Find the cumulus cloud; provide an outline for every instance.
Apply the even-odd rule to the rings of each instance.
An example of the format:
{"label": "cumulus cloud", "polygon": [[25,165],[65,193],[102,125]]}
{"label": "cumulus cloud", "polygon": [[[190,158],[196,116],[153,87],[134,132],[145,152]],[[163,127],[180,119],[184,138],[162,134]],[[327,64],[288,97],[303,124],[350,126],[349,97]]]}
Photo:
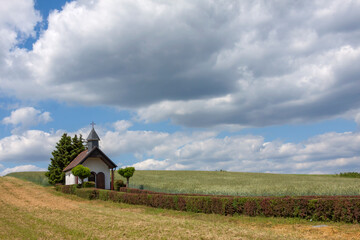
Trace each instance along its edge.
{"label": "cumulus cloud", "polygon": [[28,129],[29,127],[44,123],[44,124],[50,121],[52,121],[52,119],[49,112],[42,112],[32,107],[23,107],[25,108],[20,108],[16,110],[12,111],[10,116],[4,118],[2,121],[3,124],[9,124],[15,127],[14,132],[17,132]]}
{"label": "cumulus cloud", "polygon": [[[146,159],[135,164],[134,166],[140,169],[149,169],[180,170],[178,169],[216,170],[223,169],[231,171],[258,172],[289,173],[337,173],[343,171],[353,171],[360,168],[360,150],[357,148],[360,143],[360,135],[357,133],[327,133],[297,144],[293,143],[285,143],[276,141],[272,142],[264,142],[263,138],[259,136],[236,136],[221,138],[215,138],[213,137],[197,141],[191,141],[184,145],[168,146],[165,142],[161,145],[155,147],[149,151],[149,154],[154,156],[160,160],[150,159]],[[167,147],[170,151],[163,151]]]}
{"label": "cumulus cloud", "polygon": [[161,161],[152,159],[148,159],[141,162],[134,164],[133,163],[133,168],[134,167],[139,170],[153,170],[166,169],[169,165],[168,161],[166,160]]}
{"label": "cumulus cloud", "polygon": [[125,132],[111,131],[106,131],[101,138],[100,146],[108,153],[113,156],[118,156],[122,154],[136,154],[137,158],[142,158],[148,156],[153,156],[155,152],[158,153],[163,154],[163,156],[176,149],[177,146],[180,146],[193,141],[208,138],[217,134],[213,132],[196,132],[189,134],[179,132],[171,134],[166,132],[144,131],[131,131],[129,130]]}
{"label": "cumulus cloud", "polygon": [[170,133],[147,131],[103,131],[101,138],[101,148],[114,159],[121,158],[122,155],[133,154],[139,161],[133,165],[138,169],[191,170],[216,170],[223,169],[231,171],[262,172],[287,173],[335,173],[343,171],[353,171],[360,168],[359,160],[360,152],[358,147],[360,143],[360,133],[354,132],[337,133],[333,132],[315,136],[305,141],[298,143],[275,141],[265,142],[263,136],[245,135],[236,135],[219,138],[216,132]]}
{"label": "cumulus cloud", "polygon": [[15,46],[17,44],[29,37],[35,37],[34,27],[41,19],[39,12],[34,9],[34,1],[30,0],[16,0],[12,1],[6,1],[2,2],[0,12],[0,59],[1,63],[0,66],[4,63],[4,58],[8,53],[8,51],[13,49]]}
{"label": "cumulus cloud", "polygon": [[[230,171],[288,173],[335,173],[349,171],[358,171],[360,167],[360,132],[350,132],[338,133],[332,132],[315,136],[299,143],[276,141],[266,142],[262,136],[248,135],[236,135],[220,137],[217,132],[206,131],[198,132],[178,132],[172,133],[151,131],[119,130],[103,129],[97,131],[101,139],[100,148],[114,161],[119,163],[124,156],[133,155],[137,159],[127,163],[127,165],[133,164],[137,169],[160,170],[217,170],[222,169]],[[29,130],[19,135],[14,135],[0,139],[0,162],[5,165],[10,162],[22,165],[37,163],[46,165],[50,162],[51,153],[55,147],[55,143],[60,139],[63,131],[49,133],[36,130]],[[87,134],[89,129],[81,129],[75,132]],[[72,135],[76,133],[68,133]]]}
{"label": "cumulus cloud", "polygon": [[0,139],[0,162],[41,162],[49,161],[52,152],[55,147],[55,143],[59,140],[62,134],[62,131],[58,131],[54,133],[48,133],[43,131],[35,130],[28,130],[20,134],[14,134],[10,136]]}
{"label": "cumulus cloud", "polygon": [[43,32],[31,51],[18,50],[5,58],[9,64],[3,65],[2,90],[22,98],[48,98],[91,105],[107,105],[134,110],[140,119],[147,121],[170,119],[175,123],[188,126],[205,127],[222,125],[233,126],[264,126],[277,124],[314,121],[340,116],[360,106],[359,70],[356,66],[360,65],[360,4],[356,1],[302,1],[296,2],[238,1],[183,1],[167,2],[151,0],[114,2],[109,0],[91,1],[79,0],[66,4],[61,11],[53,11],[48,18],[48,28]]}
{"label": "cumulus cloud", "polygon": [[0,176],[3,176],[13,172],[21,172],[38,171],[45,171],[48,169],[38,167],[33,165],[22,165],[11,168],[7,168],[0,172]]}
{"label": "cumulus cloud", "polygon": [[117,131],[121,132],[126,130],[133,125],[132,122],[125,120],[120,120],[116,122],[113,125],[116,131]]}

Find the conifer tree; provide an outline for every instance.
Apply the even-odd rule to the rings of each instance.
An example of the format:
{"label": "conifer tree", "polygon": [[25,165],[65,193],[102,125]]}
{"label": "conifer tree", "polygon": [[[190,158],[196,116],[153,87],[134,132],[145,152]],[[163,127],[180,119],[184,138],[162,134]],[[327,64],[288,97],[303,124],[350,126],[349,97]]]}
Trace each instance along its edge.
{"label": "conifer tree", "polygon": [[72,139],[72,146],[73,148],[71,152],[71,158],[73,159],[80,153],[85,150],[84,143],[84,138],[83,140],[81,133],[79,137],[79,139],[75,133],[75,135]]}
{"label": "conifer tree", "polygon": [[45,174],[48,178],[49,184],[64,183],[65,181],[65,174],[63,170],[79,153],[85,149],[83,143],[83,139],[81,135],[78,139],[77,134],[72,138],[65,133],[64,133],[59,141],[56,145],[56,149],[52,153],[53,157],[51,158],[51,162],[48,167],[48,172]]}

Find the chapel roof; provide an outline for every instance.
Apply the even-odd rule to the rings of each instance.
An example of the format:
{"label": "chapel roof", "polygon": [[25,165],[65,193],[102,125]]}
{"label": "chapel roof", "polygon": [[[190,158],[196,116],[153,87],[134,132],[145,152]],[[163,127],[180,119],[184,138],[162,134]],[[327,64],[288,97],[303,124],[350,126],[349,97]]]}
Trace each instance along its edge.
{"label": "chapel roof", "polygon": [[109,159],[98,147],[94,147],[91,151],[85,150],[80,153],[68,166],[64,168],[63,172],[65,172],[70,170],[76,166],[83,163],[87,158],[92,157],[97,157],[101,159],[109,168],[116,168],[117,166],[114,162]]}
{"label": "chapel roof", "polygon": [[88,142],[90,140],[100,140],[100,139],[94,128],[95,127],[93,127],[87,138]]}

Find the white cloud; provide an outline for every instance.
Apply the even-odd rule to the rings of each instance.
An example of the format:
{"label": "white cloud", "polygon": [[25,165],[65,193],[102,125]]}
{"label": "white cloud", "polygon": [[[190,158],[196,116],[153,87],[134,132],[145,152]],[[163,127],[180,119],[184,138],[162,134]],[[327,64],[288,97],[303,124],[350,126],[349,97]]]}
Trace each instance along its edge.
{"label": "white cloud", "polygon": [[14,0],[10,1],[3,1],[1,5],[0,14],[0,58],[2,61],[2,58],[7,51],[14,47],[14,45],[28,37],[35,35],[34,27],[41,19],[39,12],[34,10],[34,2],[31,0]]}
{"label": "white cloud", "polygon": [[[124,156],[133,155],[138,159],[133,165],[138,169],[195,170],[217,170],[222,169],[230,171],[257,172],[290,173],[335,173],[349,171],[360,171],[360,132],[350,132],[338,133],[332,132],[315,136],[299,143],[275,141],[266,142],[262,136],[246,135],[236,135],[221,137],[215,132],[179,132],[171,133],[163,132],[124,130],[116,131],[104,129],[96,129],[101,139],[101,149],[115,162],[119,162]],[[53,151],[63,132],[59,131],[50,133],[34,130],[28,130],[19,135],[14,135],[0,139],[0,161],[5,167],[8,162],[24,165],[28,163],[50,163],[51,152]],[[81,129],[75,133],[87,134],[89,129]],[[130,161],[126,165],[131,165]]]}
{"label": "white cloud", "polygon": [[135,164],[133,165],[136,169],[141,170],[153,170],[166,169],[167,166],[169,166],[169,164],[167,160],[159,161],[160,160],[151,159],[147,159],[143,161]]}
{"label": "white cloud", "polygon": [[[360,91],[358,85],[360,70],[356,66],[360,65],[360,5],[358,1],[319,1],[290,3],[280,1],[271,3],[248,1],[157,1],[153,0],[137,1],[126,0],[119,2],[104,0],[87,1],[82,0],[67,3],[62,10],[50,14],[48,28],[43,32],[31,52],[16,48],[9,53],[9,47],[3,47],[5,63],[1,65],[1,89],[8,94],[14,94],[20,98],[42,99],[47,98],[90,105],[107,105],[134,110],[140,119],[147,121],[171,120],[178,124],[198,127],[223,126],[264,126],[288,123],[308,122],[337,117],[360,107]],[[34,17],[29,23],[22,22],[1,26],[12,33],[0,35],[13,37],[6,42],[13,43],[17,37],[16,26],[25,26],[22,31],[31,34],[32,28],[38,19],[32,10]],[[0,22],[8,22],[15,15],[5,14]]]}
{"label": "white cloud", "polygon": [[140,170],[182,170],[187,169],[187,166],[175,163],[176,164],[170,164],[172,163],[168,160],[163,160],[147,159],[143,161],[136,163],[132,165],[135,169]]}
{"label": "white cloud", "polygon": [[38,167],[33,165],[22,165],[11,168],[7,168],[0,172],[0,176],[3,176],[13,172],[21,172],[38,171],[45,171],[48,169]]}
{"label": "white cloud", "polygon": [[359,158],[360,154],[360,133],[355,132],[333,133],[328,133],[316,136],[299,143],[283,142],[279,141],[265,142],[263,136],[243,135],[236,135],[219,138],[215,132],[171,133],[144,131],[128,131],[122,132],[105,131],[101,137],[103,150],[114,159],[120,158],[124,154],[133,154],[139,161],[133,165],[139,169],[154,169],[177,170],[181,169],[198,170],[214,170],[223,169],[231,171],[292,173],[313,173],[317,172],[328,173],[334,173],[342,171],[355,171],[360,168]]}
{"label": "white cloud", "polygon": [[41,162],[50,161],[51,153],[55,149],[55,144],[60,138],[62,134],[62,130],[54,133],[49,133],[37,130],[29,130],[17,135],[18,134],[13,135],[0,139],[0,161],[3,162],[9,161],[12,162]]}
{"label": "white cloud", "polygon": [[133,125],[132,122],[125,120],[120,120],[116,122],[113,125],[116,131],[117,131],[121,132],[126,130]]}
{"label": "white cloud", "polygon": [[18,132],[22,130],[26,130],[28,128],[42,123],[46,123],[52,121],[52,119],[49,112],[42,112],[32,107],[23,107],[25,108],[20,108],[11,112],[11,114],[9,117],[5,117],[2,121],[3,124],[10,124],[16,127],[14,132]]}

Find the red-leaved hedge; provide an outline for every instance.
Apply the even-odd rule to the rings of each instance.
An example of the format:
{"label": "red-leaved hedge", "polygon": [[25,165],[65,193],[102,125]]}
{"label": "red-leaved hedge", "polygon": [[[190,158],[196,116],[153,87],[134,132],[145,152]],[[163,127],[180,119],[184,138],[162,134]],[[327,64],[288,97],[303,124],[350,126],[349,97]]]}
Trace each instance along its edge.
{"label": "red-leaved hedge", "polygon": [[311,196],[289,197],[244,197],[222,196],[198,195],[170,194],[158,193],[141,190],[126,190],[132,192],[122,192],[94,189],[95,188],[80,189],[70,186],[56,186],[56,190],[71,194],[75,194],[80,197],[88,199],[97,199],[130,204],[144,205],[152,207],[202,213],[212,213],[224,215],[230,215],[241,214],[251,216],[293,217],[316,220],[327,221],[340,221],[352,223],[360,223],[360,196]]}

